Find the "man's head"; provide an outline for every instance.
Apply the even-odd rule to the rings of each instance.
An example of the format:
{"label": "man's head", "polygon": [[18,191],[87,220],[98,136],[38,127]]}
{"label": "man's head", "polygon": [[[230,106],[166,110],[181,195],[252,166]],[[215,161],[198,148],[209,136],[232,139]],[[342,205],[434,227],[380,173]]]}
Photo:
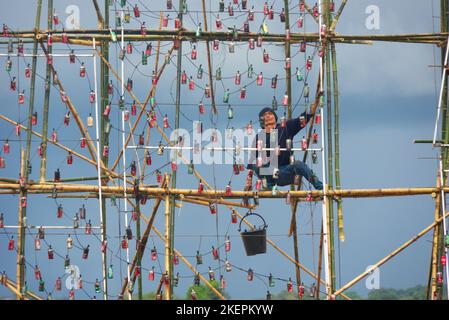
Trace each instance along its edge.
{"label": "man's head", "polygon": [[278,119],[276,114],[272,108],[267,107],[262,109],[259,113],[259,120],[261,128],[263,128],[272,129],[276,127],[277,119]]}

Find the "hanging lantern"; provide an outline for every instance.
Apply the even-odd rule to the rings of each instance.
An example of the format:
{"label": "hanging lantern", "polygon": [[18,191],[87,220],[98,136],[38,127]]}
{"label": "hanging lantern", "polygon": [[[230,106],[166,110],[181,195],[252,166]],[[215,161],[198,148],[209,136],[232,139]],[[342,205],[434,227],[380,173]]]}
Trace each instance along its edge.
{"label": "hanging lantern", "polygon": [[14,249],[15,244],[14,237],[15,236],[11,236],[11,238],[8,243],[8,249],[9,251],[13,251]]}
{"label": "hanging lantern", "polygon": [[283,106],[287,106],[289,101],[289,97],[287,93],[288,92],[286,92],[283,97],[282,102]]}
{"label": "hanging lantern", "polygon": [[192,75],[189,80],[189,90],[193,91],[195,86],[194,79],[193,81]]}
{"label": "hanging lantern", "polygon": [[190,294],[192,300],[197,300],[197,296],[195,291],[192,287]]}
{"label": "hanging lantern", "polygon": [[225,263],[225,269],[227,272],[231,272],[232,270],[232,266],[228,260],[226,260]]}
{"label": "hanging lantern", "polygon": [[80,77],[84,78],[86,74],[85,65],[84,67],[84,62],[81,63],[80,72]]}
{"label": "hanging lantern", "polygon": [[141,35],[144,36],[146,35],[146,29],[145,22],[142,22],[140,30]]}
{"label": "hanging lantern", "polygon": [[54,251],[51,246],[51,244],[48,249],[48,258],[49,260],[53,260],[54,258]]}
{"label": "hanging lantern", "polygon": [[239,71],[238,70],[235,76],[235,81],[234,81],[236,85],[240,85],[241,79],[241,75]]}
{"label": "hanging lantern", "polygon": [[219,252],[217,248],[214,248],[214,246],[212,246],[212,252],[214,260],[218,260],[219,258]]}
{"label": "hanging lantern", "polygon": [[287,289],[288,293],[292,293],[293,291],[293,286],[291,278],[289,278],[289,280],[287,284]]}
{"label": "hanging lantern", "polygon": [[304,18],[302,14],[301,14],[298,19],[297,22],[297,26],[298,28],[302,28],[304,23]]}
{"label": "hanging lantern", "polygon": [[121,248],[124,249],[128,249],[128,241],[126,237],[127,236],[123,236],[123,238],[121,242]]}
{"label": "hanging lantern", "polygon": [[151,260],[156,261],[157,259],[157,252],[156,247],[153,247],[153,249],[151,249]]}
{"label": "hanging lantern", "polygon": [[259,86],[261,86],[263,83],[263,76],[262,72],[260,72],[257,78],[256,84]]}
{"label": "hanging lantern", "polygon": [[67,126],[69,125],[70,121],[70,113],[69,111],[65,114],[64,119],[64,125]]}
{"label": "hanging lantern", "polygon": [[212,215],[216,214],[216,207],[214,203],[210,203],[209,206],[210,212]]}
{"label": "hanging lantern", "polygon": [[55,286],[56,291],[61,291],[62,286],[62,282],[60,277],[58,277],[56,281]]}
{"label": "hanging lantern", "polygon": [[53,42],[53,37],[51,33],[50,32],[47,36],[47,46],[50,47],[52,46]]}
{"label": "hanging lantern", "polygon": [[220,275],[220,289],[223,290],[226,288],[226,283],[223,275]]}
{"label": "hanging lantern", "polygon": [[254,272],[253,271],[251,268],[249,268],[247,274],[247,280],[249,281],[253,281]]}
{"label": "hanging lantern", "polygon": [[306,150],[308,146],[307,144],[307,140],[303,135],[303,139],[301,141],[301,147],[304,152]]}
{"label": "hanging lantern", "polygon": [[18,103],[20,104],[24,104],[25,100],[25,94],[24,92],[26,91],[22,90],[23,91],[19,93],[18,99]]}
{"label": "hanging lantern", "polygon": [[443,267],[446,266],[447,261],[446,254],[442,255],[440,260],[441,264]]}
{"label": "hanging lantern", "polygon": [[4,154],[9,154],[10,152],[10,147],[8,139],[6,139],[3,146],[3,150]]}
{"label": "hanging lantern", "polygon": [[108,146],[104,146],[103,149],[103,157],[108,158],[109,154],[109,148]]}
{"label": "hanging lantern", "polygon": [[232,192],[230,184],[228,184],[225,189],[225,195],[227,196],[231,196],[232,194]]}
{"label": "hanging lantern", "polygon": [[152,52],[152,44],[150,43],[148,44],[147,45],[145,50],[145,54],[147,57],[151,56]]}
{"label": "hanging lantern", "polygon": [[285,65],[285,69],[290,69],[291,67],[291,58],[287,57],[289,58],[286,58]]}
{"label": "hanging lantern", "polygon": [[167,114],[166,113],[163,119],[163,126],[164,128],[168,128],[169,127],[168,118]]}
{"label": "hanging lantern", "polygon": [[204,186],[202,182],[201,181],[200,179],[198,190],[199,191],[197,192],[201,194],[204,190]]}
{"label": "hanging lantern", "polygon": [[66,32],[65,33],[64,29],[63,27],[63,31],[61,35],[61,39],[62,43],[67,44],[68,42],[68,36]]}
{"label": "hanging lantern", "polygon": [[235,51],[235,45],[233,41],[232,40],[229,44],[229,53],[234,53]]}
{"label": "hanging lantern", "polygon": [[225,242],[225,251],[228,252],[231,250],[231,246],[230,237],[228,236]]}
{"label": "hanging lantern", "polygon": [[222,79],[221,74],[222,74],[221,71],[221,67],[218,67],[216,71],[215,77],[217,81],[220,81]]}
{"label": "hanging lantern", "polygon": [[228,119],[233,119],[233,109],[229,104],[228,109]]}
{"label": "hanging lantern", "polygon": [[75,217],[73,219],[73,228],[77,229],[78,227],[79,229],[79,220],[78,213],[75,213]]}
{"label": "hanging lantern", "polygon": [[61,89],[60,94],[61,100],[64,104],[65,103],[69,100],[68,99],[66,95],[65,91],[62,91]]}
{"label": "hanging lantern", "polygon": [[57,216],[58,220],[60,218],[62,218],[63,214],[63,208],[61,204],[60,203],[57,209]]}
{"label": "hanging lantern", "polygon": [[202,256],[200,255],[199,251],[197,251],[196,256],[196,261],[197,265],[202,264],[203,264]]}
{"label": "hanging lantern", "polygon": [[277,83],[278,75],[276,74],[273,78],[272,76],[271,83],[271,88],[275,89],[277,87]]}
{"label": "hanging lantern", "polygon": [[180,18],[178,17],[177,16],[174,20],[174,28],[176,29],[180,29],[182,24]]}
{"label": "hanging lantern", "polygon": [[10,90],[12,91],[16,91],[17,85],[16,77],[13,77],[11,81],[10,82]]}
{"label": "hanging lantern", "polygon": [[82,207],[79,208],[79,218],[85,220],[86,218],[86,209],[84,204],[83,203]]}
{"label": "hanging lantern", "polygon": [[335,10],[335,5],[334,1],[331,1],[329,4],[329,11],[333,13]]}
{"label": "hanging lantern", "polygon": [[441,272],[437,272],[436,277],[437,283],[438,285],[442,285],[443,283],[443,273]]}
{"label": "hanging lantern", "polygon": [[41,249],[41,243],[40,239],[36,238],[34,241],[35,250],[38,251]]}
{"label": "hanging lantern", "polygon": [[162,176],[161,172],[157,170],[156,172],[157,182],[159,184],[163,183],[162,182]]}
{"label": "hanging lantern", "polygon": [[229,4],[228,7],[228,12],[229,16],[234,16],[234,13],[233,8],[231,4]]}
{"label": "hanging lantern", "polygon": [[104,253],[106,252],[107,248],[107,240],[104,240],[101,244],[101,252]]}
{"label": "hanging lantern", "polygon": [[128,77],[127,84],[127,90],[130,91],[133,89],[133,81],[129,78]]}
{"label": "hanging lantern", "polygon": [[89,247],[91,246],[87,245],[88,246],[83,249],[82,259],[86,259],[84,260],[88,259],[89,251]]}
{"label": "hanging lantern", "polygon": [[315,4],[312,11],[313,11],[313,15],[315,18],[319,16],[319,11],[318,6],[319,5]]}
{"label": "hanging lantern", "polygon": [[0,213],[0,228],[4,228],[4,217],[3,213]]}
{"label": "hanging lantern", "polygon": [[149,274],[148,278],[150,281],[154,281],[155,277],[154,265],[149,272]]}
{"label": "hanging lantern", "polygon": [[73,245],[73,240],[69,234],[68,237],[66,241],[67,249],[70,249],[68,250],[72,249]]}
{"label": "hanging lantern", "polygon": [[3,37],[9,37],[9,30],[7,25],[5,24],[3,24]]}
{"label": "hanging lantern", "polygon": [[313,144],[317,144],[318,142],[318,133],[316,133],[316,129],[315,128],[312,136],[312,142]]}
{"label": "hanging lantern", "polygon": [[108,270],[107,275],[108,279],[113,279],[113,268],[112,263],[108,268]]}
{"label": "hanging lantern", "polygon": [[85,234],[88,235],[92,234],[91,233],[92,226],[91,224],[91,220],[89,220],[86,224],[85,230]]}
{"label": "hanging lantern", "polygon": [[57,169],[54,174],[54,182],[60,182],[60,178],[61,176],[60,171],[61,170]]}
{"label": "hanging lantern", "polygon": [[312,61],[310,57],[311,56],[309,56],[306,62],[306,68],[309,72],[311,70],[312,66]]}
{"label": "hanging lantern", "polygon": [[197,52],[196,45],[194,45],[192,50],[191,53],[191,58],[192,60],[196,60],[197,58]]}
{"label": "hanging lantern", "polygon": [[265,49],[264,48],[263,55],[263,61],[264,63],[268,63],[269,61],[269,56]]}
{"label": "hanging lantern", "polygon": [[86,139],[87,138],[84,137],[80,138],[80,146],[81,148],[85,148],[86,146]]}

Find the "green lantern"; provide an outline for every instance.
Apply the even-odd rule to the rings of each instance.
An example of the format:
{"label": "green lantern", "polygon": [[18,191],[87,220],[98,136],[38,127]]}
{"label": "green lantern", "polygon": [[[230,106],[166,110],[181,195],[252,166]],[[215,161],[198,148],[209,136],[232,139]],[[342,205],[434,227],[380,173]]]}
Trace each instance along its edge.
{"label": "green lantern", "polygon": [[278,195],[279,191],[277,184],[273,186],[272,191],[272,195],[274,196]]}
{"label": "green lantern", "polygon": [[108,279],[113,279],[113,267],[111,264],[108,269]]}
{"label": "green lantern", "polygon": [[222,80],[222,76],[221,67],[219,67],[216,71],[216,76],[215,76],[217,81]]}
{"label": "green lantern", "polygon": [[122,8],[126,5],[126,0],[120,0],[120,4]]}
{"label": "green lantern", "polygon": [[145,53],[146,52],[142,51],[142,65],[147,65],[148,63],[148,58]]}
{"label": "green lantern", "polygon": [[223,103],[228,103],[229,101],[229,97],[230,93],[228,88],[224,94],[223,99]]}
{"label": "green lantern", "polygon": [[125,104],[123,96],[121,96],[119,100],[119,106],[120,110],[124,110],[124,106],[125,108],[124,104]]}
{"label": "green lantern", "polygon": [[254,70],[253,69],[253,65],[251,64],[248,69],[248,78],[252,78]]}
{"label": "green lantern", "polygon": [[228,109],[228,119],[233,119],[233,109],[229,104]]}
{"label": "green lantern", "polygon": [[298,68],[296,68],[296,75],[297,81],[302,81],[303,79],[303,77],[300,69]]}
{"label": "green lantern", "polygon": [[188,166],[188,174],[192,175],[194,173],[194,169],[193,160],[191,160],[189,165]]}
{"label": "green lantern", "polygon": [[7,72],[10,72],[12,68],[12,62],[9,56],[8,59],[6,63],[6,68],[5,68]]}
{"label": "green lantern", "polygon": [[445,243],[446,247],[449,247],[449,234],[447,234],[445,238]]}
{"label": "green lantern", "polygon": [[202,32],[201,23],[199,23],[197,28],[196,31],[196,37],[198,38],[200,37]]}
{"label": "green lantern", "polygon": [[269,287],[274,287],[275,285],[275,283],[272,275],[270,272],[269,277]]}

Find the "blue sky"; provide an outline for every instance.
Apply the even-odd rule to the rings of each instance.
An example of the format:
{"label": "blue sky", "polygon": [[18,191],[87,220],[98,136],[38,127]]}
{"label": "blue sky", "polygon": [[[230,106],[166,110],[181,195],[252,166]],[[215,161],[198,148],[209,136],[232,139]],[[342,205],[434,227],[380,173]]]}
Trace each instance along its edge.
{"label": "blue sky", "polygon": [[[341,115],[341,172],[342,188],[389,188],[431,186],[435,184],[438,151],[427,145],[413,145],[413,139],[432,139],[436,109],[435,68],[428,67],[440,59],[439,51],[428,45],[376,43],[372,45],[337,44],[339,72]],[[430,224],[433,219],[434,202],[430,196],[373,199],[345,199],[343,204],[346,241],[336,245],[338,283],[343,285]],[[208,208],[184,204],[184,208],[176,210],[176,233],[175,246],[193,263],[196,250],[207,253],[212,246],[222,245],[226,234],[231,236],[232,248],[227,257],[237,268],[228,273],[208,253],[199,269],[207,277],[207,267],[220,268],[227,282],[226,291],[235,299],[263,298],[267,289],[267,280],[264,276],[249,283],[243,270],[250,268],[263,275],[271,274],[284,280],[294,277],[294,266],[270,246],[266,255],[246,257],[236,225],[230,225],[230,211],[220,206],[217,216],[211,216]],[[438,1],[371,1],[348,2],[337,29],[340,34],[391,34],[432,32],[432,2],[438,17]],[[244,127],[251,119],[256,125],[257,113],[262,107],[270,104],[274,94],[280,102],[286,85],[281,80],[275,93],[269,87],[269,78],[278,73],[282,78],[283,48],[267,44],[272,61],[267,65],[262,64],[262,50],[248,51],[246,44],[236,49],[236,54],[230,55],[222,42],[220,51],[213,54],[213,64],[222,68],[224,77],[231,77],[223,82],[224,89],[238,90],[231,80],[237,70],[246,70],[251,62],[257,74],[261,69],[267,79],[263,87],[249,86],[246,100],[242,106],[237,94],[230,95],[235,114],[229,126]],[[381,268],[381,287],[404,288],[427,282],[430,253],[430,233]],[[70,217],[85,202],[92,224],[99,225],[97,200],[57,199],[63,204],[67,216],[57,221],[55,201],[41,196],[29,196],[28,224],[71,225]],[[321,217],[320,204],[302,204],[298,211],[300,261],[310,269],[316,272],[319,238],[319,225]],[[55,65],[66,90],[84,119],[92,112],[87,95],[93,83],[92,59],[83,58],[90,80],[78,78],[79,64],[69,66],[67,58],[56,58]],[[292,240],[287,237],[290,220],[290,210],[283,200],[260,200],[259,212],[268,222],[268,235],[288,253],[293,256]],[[50,130],[57,127],[61,142],[79,151],[79,134],[73,120],[68,128],[61,123],[67,110],[52,87]],[[72,263],[78,265],[86,282],[92,282],[101,277],[98,239],[80,234],[79,239],[82,245],[90,244],[91,254],[87,261],[81,259],[81,251],[74,248],[70,255]],[[55,168],[61,168],[63,177],[95,176],[95,168],[76,158],[72,168],[65,164],[66,153],[51,146],[47,172],[51,178]],[[34,10],[24,10],[35,2],[19,0],[2,12],[0,20],[16,30],[30,30],[34,23]],[[30,236],[27,240],[27,257],[31,264],[39,264],[48,287],[52,287],[57,276],[64,275],[63,259],[57,258],[49,263],[45,250],[35,254]],[[160,81],[156,99],[160,106],[159,120],[166,112],[173,124],[174,107],[165,105],[174,102],[175,56]],[[17,105],[17,96],[9,91],[9,76],[2,70],[0,78],[0,94],[4,103],[3,114],[14,120],[25,121],[26,107]],[[109,243],[113,252],[114,280],[110,281],[112,295],[116,295],[119,287],[120,263],[115,255],[118,250],[118,209],[108,205],[108,235],[115,238]],[[197,87],[193,93],[183,86],[181,127],[191,128],[191,119],[198,119],[197,105],[203,92]],[[65,8],[72,3],[80,6],[81,28],[96,28],[95,14],[89,1],[56,1],[55,7],[62,21],[66,19]],[[206,180],[220,189],[225,187],[232,173],[232,165],[196,166]],[[136,94],[141,101],[145,99],[150,79],[139,72],[150,75],[154,61],[154,55],[146,67],[140,66],[133,75],[131,64],[126,64],[125,77],[132,77]],[[11,141],[11,154],[6,156],[7,168],[0,171],[1,177],[16,177],[19,170],[19,149],[25,140],[24,132],[20,141]],[[0,234],[0,271],[5,270],[12,277],[15,273],[15,254],[7,251],[7,236]],[[17,225],[17,196],[4,196],[0,210],[4,213],[7,225]],[[111,114],[111,160],[116,158],[119,137],[119,113],[115,105]],[[380,30],[367,30],[365,7],[374,4],[380,8]],[[193,283],[192,273],[182,264],[174,268],[182,276],[176,294],[183,297],[187,287]],[[177,181],[180,188],[196,188],[198,182],[186,173],[186,166],[180,166]],[[29,82],[22,77],[25,61],[14,58],[12,75],[20,74],[19,86],[29,92]],[[58,253],[65,255],[65,235],[47,235],[47,240]],[[40,141],[33,136],[32,165],[31,179],[38,179],[39,161],[36,149]],[[195,76],[195,65],[189,60],[190,44],[185,42],[183,64],[188,74]],[[15,139],[14,127],[2,121],[0,125],[0,139]],[[40,118],[44,96],[42,79],[37,79],[36,105]],[[218,128],[223,129],[229,124],[226,118],[227,105],[219,106]],[[197,63],[207,71],[204,46],[199,44]],[[318,66],[316,59],[308,81],[314,93]],[[304,82],[293,82],[293,102],[298,100]],[[86,284],[86,293],[77,291],[77,298],[87,298],[94,294],[93,284]],[[242,189],[245,175],[232,177],[233,189]],[[146,250],[143,266],[146,270],[154,266],[160,273],[159,264],[153,264]],[[271,32],[279,32],[282,26],[277,17],[268,23]],[[147,281],[148,271],[144,271],[144,291],[155,290],[156,283]],[[305,54],[297,54],[292,60],[292,67],[304,65]],[[116,58],[117,47],[114,43],[111,47],[111,64],[117,69],[119,64]],[[28,270],[27,277],[30,288],[37,291],[37,282],[33,277],[32,270]],[[138,64],[143,44],[136,47],[130,61]],[[287,282],[279,280],[271,291],[275,293],[285,289]],[[185,23],[188,28],[195,28],[196,13],[192,13]],[[352,288],[363,294],[369,293],[362,281]],[[156,219],[156,226],[163,231],[162,206]],[[148,28],[155,27],[157,22],[153,15],[145,18]],[[316,31],[314,22],[306,19],[306,32]],[[167,162],[167,157],[154,158],[154,168]],[[158,11],[164,7],[165,1],[158,1],[150,10]],[[223,90],[221,83],[217,85],[217,101],[221,102]],[[153,132],[150,144],[157,145],[161,136]],[[153,201],[148,201],[143,212],[149,216]],[[154,237],[154,244],[162,253],[164,244]],[[68,298],[68,291],[64,289],[54,297]],[[207,128],[213,126],[206,115],[201,118]],[[301,101],[293,115],[297,115],[305,109]],[[310,286],[313,281],[303,273],[305,286]],[[260,15],[251,26],[251,32],[260,24]],[[283,1],[273,1],[275,10],[279,11]],[[260,10],[261,3],[249,0],[249,4]],[[291,12],[297,17],[298,9],[293,0]],[[188,0],[189,9],[194,11],[198,4]],[[44,76],[44,65],[40,60],[38,73]],[[57,45],[58,51],[68,53],[68,47]],[[90,52],[87,47],[74,47],[82,53]],[[232,25],[225,14],[220,15],[226,24]],[[311,167],[321,175],[321,164]],[[153,173],[145,182],[156,183]],[[134,152],[128,151],[127,160],[135,157]],[[4,288],[0,288],[0,295],[10,295]],[[237,26],[243,23],[242,17],[234,22]],[[135,20],[129,27],[139,28]],[[161,51],[166,52],[169,47],[165,43]],[[1,45],[1,53],[6,52],[6,45]],[[1,56],[0,61],[3,66],[6,58]],[[294,46],[291,51],[296,54],[298,47]],[[35,130],[41,131],[41,121]],[[163,266],[163,254],[158,257]],[[249,80],[243,75],[242,84]],[[436,31],[440,20],[435,20]],[[204,87],[204,80],[197,84]],[[113,104],[118,101],[115,93]],[[208,112],[211,106],[205,102]],[[226,254],[221,247],[222,258]],[[123,234],[123,215],[121,221]]]}

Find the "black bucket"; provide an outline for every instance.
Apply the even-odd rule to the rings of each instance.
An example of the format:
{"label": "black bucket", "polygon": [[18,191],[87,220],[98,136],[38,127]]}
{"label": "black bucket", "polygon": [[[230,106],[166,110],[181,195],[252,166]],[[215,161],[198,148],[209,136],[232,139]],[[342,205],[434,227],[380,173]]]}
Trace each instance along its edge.
{"label": "black bucket", "polygon": [[255,215],[261,218],[263,222],[263,226],[258,229],[253,229],[249,231],[245,230],[240,233],[242,238],[245,249],[247,256],[250,256],[258,254],[266,253],[266,231],[267,225],[263,217],[256,213],[248,212],[242,219],[240,222],[238,231],[241,231],[241,225],[244,219],[251,215]]}

